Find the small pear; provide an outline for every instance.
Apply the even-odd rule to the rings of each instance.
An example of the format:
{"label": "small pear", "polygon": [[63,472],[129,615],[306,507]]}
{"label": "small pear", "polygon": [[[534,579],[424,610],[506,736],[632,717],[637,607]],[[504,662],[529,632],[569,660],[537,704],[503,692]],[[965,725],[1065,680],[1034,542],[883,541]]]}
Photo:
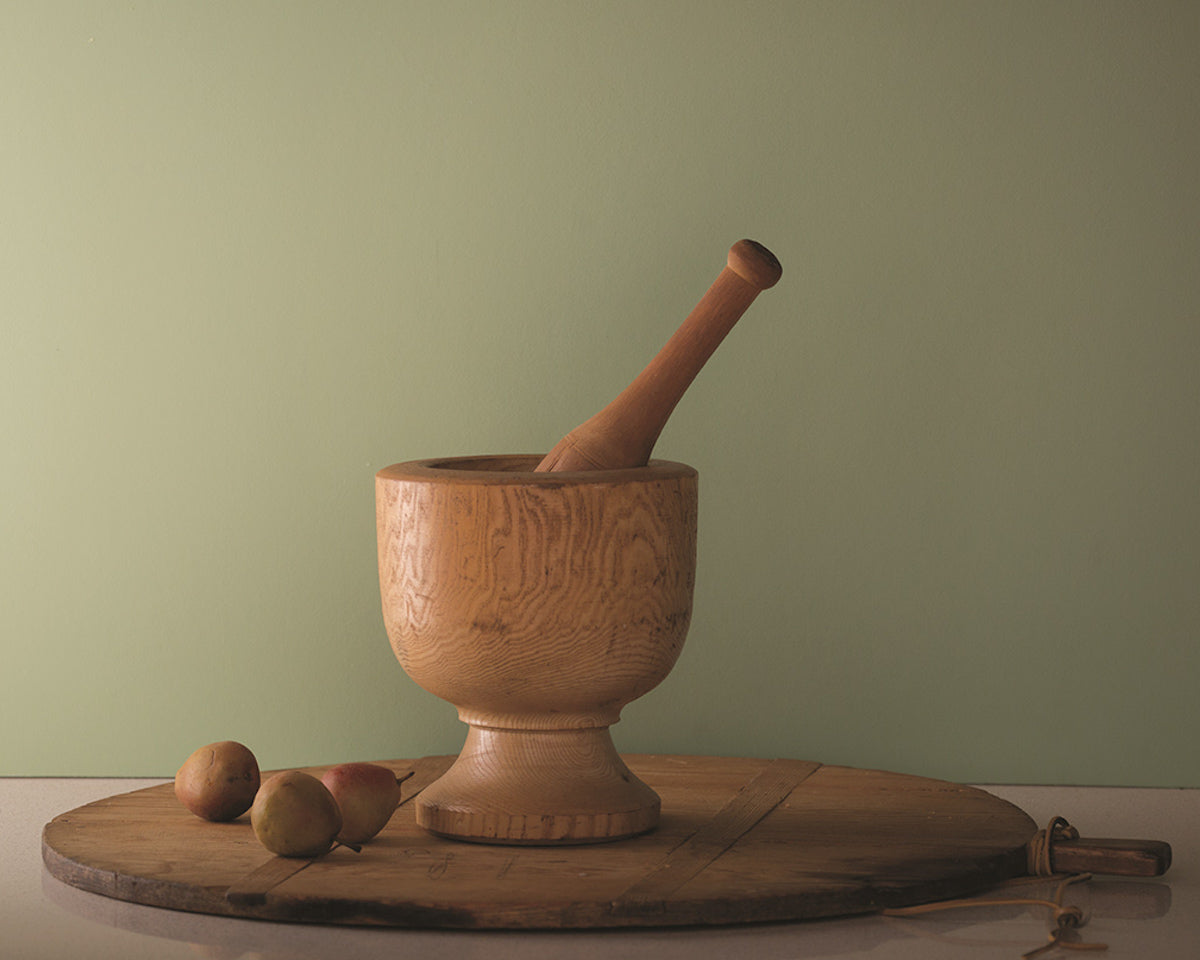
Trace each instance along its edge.
{"label": "small pear", "polygon": [[175,774],[174,791],[177,799],[195,815],[210,821],[228,821],[236,818],[250,809],[260,784],[260,771],[254,754],[245,746],[235,741],[221,741],[196,749]]}
{"label": "small pear", "polygon": [[369,841],[384,828],[397,808],[401,797],[400,779],[390,770],[378,764],[355,762],[334,766],[325,772],[321,780],[334,797],[342,813],[343,826],[338,838],[345,842],[359,844]]}
{"label": "small pear", "polygon": [[331,849],[342,827],[342,817],[336,801],[326,787],[314,776],[298,771],[286,771],[270,777],[260,788],[251,808],[251,823],[255,834],[262,845],[275,854],[287,857],[320,857]]}

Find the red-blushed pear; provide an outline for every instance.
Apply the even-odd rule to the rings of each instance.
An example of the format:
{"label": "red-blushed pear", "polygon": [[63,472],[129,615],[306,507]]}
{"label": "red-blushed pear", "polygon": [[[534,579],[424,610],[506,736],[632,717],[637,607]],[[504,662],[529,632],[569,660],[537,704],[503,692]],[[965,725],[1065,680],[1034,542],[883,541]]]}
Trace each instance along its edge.
{"label": "red-blushed pear", "polygon": [[274,775],[264,782],[255,797],[251,811],[251,825],[261,844],[273,853],[287,857],[320,857],[331,849],[342,827],[342,818],[337,802],[318,778],[300,771],[286,771]]}
{"label": "red-blushed pear", "polygon": [[260,771],[254,754],[242,744],[234,741],[220,741],[197,749],[187,759],[175,775],[174,790],[177,799],[194,814],[209,821],[228,821],[236,818],[250,809],[260,785]]}
{"label": "red-blushed pear", "polygon": [[378,764],[359,762],[351,762],[334,766],[325,772],[321,780],[334,797],[342,813],[343,824],[339,837],[343,842],[362,844],[375,837],[386,825],[397,808],[401,797],[400,779],[390,770]]}

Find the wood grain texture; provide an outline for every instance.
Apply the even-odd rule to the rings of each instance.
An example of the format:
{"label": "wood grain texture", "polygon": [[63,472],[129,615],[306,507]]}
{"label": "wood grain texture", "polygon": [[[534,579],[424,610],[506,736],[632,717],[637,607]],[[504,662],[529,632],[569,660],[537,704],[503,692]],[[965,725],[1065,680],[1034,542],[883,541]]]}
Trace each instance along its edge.
{"label": "wood grain texture", "polygon": [[620,469],[646,465],[661,432],[676,405],[710,357],[761,291],[775,285],[783,271],[775,255],[754,240],[743,239],[731,246],[725,267],[685,320],[641,373],[606,407],[568,433],[536,466],[536,471],[567,471]]}
{"label": "wood grain texture", "polygon": [[[918,777],[826,765],[721,757],[629,756],[623,759],[663,800],[659,828],[629,840],[574,847],[503,847],[460,842],[432,835],[418,825],[410,793],[383,832],[357,854],[341,847],[271,885],[257,897],[228,899],[227,892],[271,872],[274,859],[255,841],[247,818],[221,825],[200,821],[176,802],[169,784],[103,800],[58,816],[43,829],[43,856],[50,874],[83,889],[134,902],[222,915],[306,922],[490,929],[571,928],[733,923],[803,919],[865,912],[979,892],[1025,870],[1026,844],[1038,828],[1021,810],[978,789]],[[382,761],[400,774],[419,762],[448,764],[452,758]]]}
{"label": "wood grain texture", "polygon": [[606,729],[618,720],[623,706],[658,685],[678,659],[690,621],[696,557],[697,474],[685,465],[659,461],[634,470],[576,474],[535,474],[536,457],[508,456],[421,461],[391,466],[377,475],[378,560],[384,621],[394,652],[405,670],[422,687],[455,705],[470,730],[464,750],[448,775],[423,793],[418,805],[423,825],[448,835],[489,842],[586,842],[630,835],[654,826],[659,800],[621,763]]}
{"label": "wood grain texture", "polygon": [[641,877],[618,897],[616,904],[630,904],[662,901],[696,876],[731,847],[790,794],[792,790],[820,768],[820,763],[782,759],[769,762],[702,827],[664,857],[663,861]]}

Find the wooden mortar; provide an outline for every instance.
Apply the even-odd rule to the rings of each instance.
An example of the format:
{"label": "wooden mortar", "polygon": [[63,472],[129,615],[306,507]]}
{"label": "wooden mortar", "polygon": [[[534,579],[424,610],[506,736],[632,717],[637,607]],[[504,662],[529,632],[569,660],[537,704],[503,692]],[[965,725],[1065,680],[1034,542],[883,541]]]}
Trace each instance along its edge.
{"label": "wooden mortar", "polygon": [[416,461],[386,467],[376,477],[378,552],[383,614],[391,645],[405,671],[422,687],[453,704],[469,728],[464,747],[451,769],[416,798],[418,824],[441,836],[491,843],[585,843],[623,838],[650,830],[658,823],[660,799],[620,760],[608,731],[625,705],[663,681],[680,653],[690,621],[696,557],[697,472],[687,465],[655,460],[642,467],[613,471],[534,472],[539,456],[486,456]]}

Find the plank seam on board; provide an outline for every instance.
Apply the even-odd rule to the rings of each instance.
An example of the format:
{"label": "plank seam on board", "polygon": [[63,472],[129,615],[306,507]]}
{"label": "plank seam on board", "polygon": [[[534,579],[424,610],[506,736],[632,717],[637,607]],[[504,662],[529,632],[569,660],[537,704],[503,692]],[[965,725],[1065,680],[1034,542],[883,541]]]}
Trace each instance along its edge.
{"label": "plank seam on board", "polygon": [[[226,890],[225,897],[228,902],[236,906],[259,906],[264,903],[269,892],[314,862],[314,858],[288,858],[275,856],[271,858],[237,881]],[[407,781],[411,792],[400,800],[398,807],[409,803],[426,787],[441,776],[456,759],[451,756],[428,756],[419,759],[410,766],[413,774]]]}
{"label": "plank seam on board", "polygon": [[769,762],[752,778],[705,824],[666,854],[660,862],[622,892],[610,905],[614,911],[664,900],[700,873],[729,849],[790,795],[792,791],[823,765],[819,762],[777,759]]}

